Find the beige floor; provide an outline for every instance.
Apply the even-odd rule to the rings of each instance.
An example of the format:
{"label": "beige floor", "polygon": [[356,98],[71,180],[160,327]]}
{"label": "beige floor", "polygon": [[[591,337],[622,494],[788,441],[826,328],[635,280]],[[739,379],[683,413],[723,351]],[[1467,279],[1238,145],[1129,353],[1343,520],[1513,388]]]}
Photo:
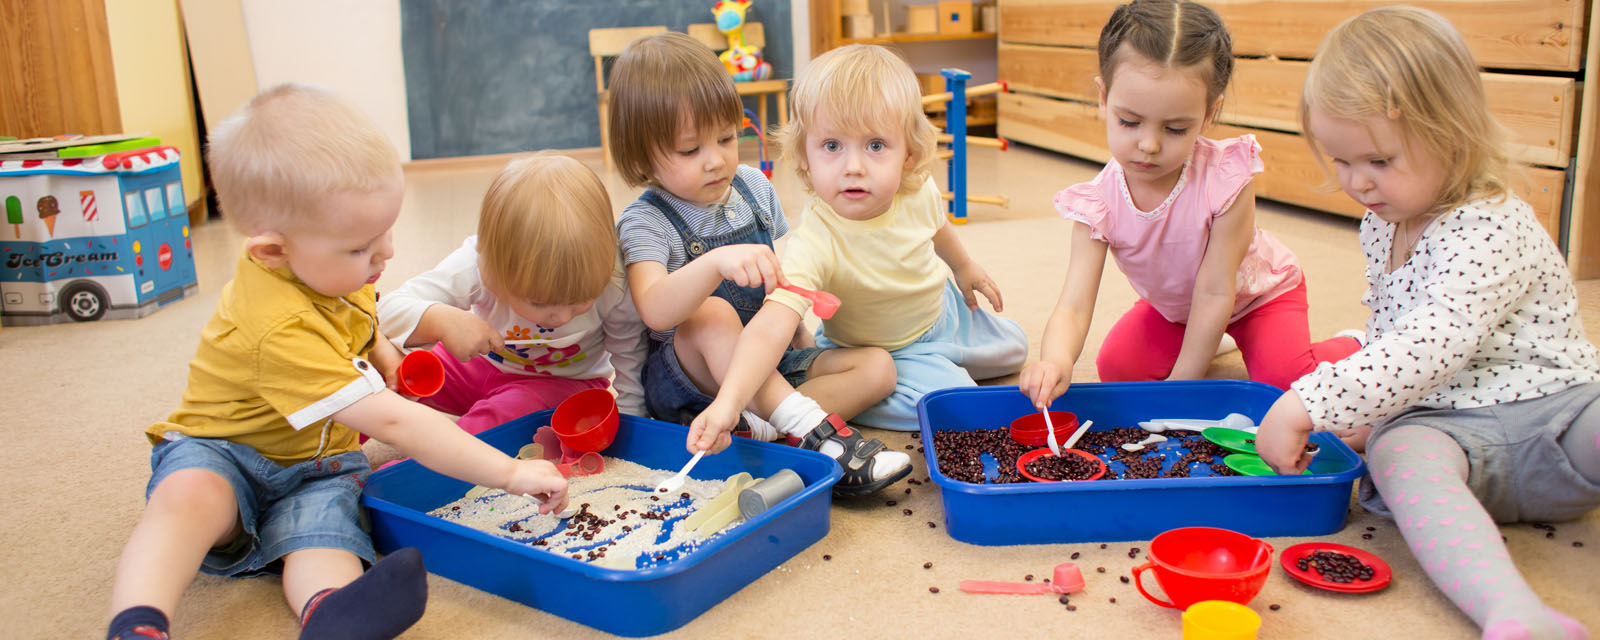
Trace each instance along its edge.
{"label": "beige floor", "polygon": [[[197,336],[232,271],[239,239],[220,223],[194,230],[201,294],[137,321],[0,330],[6,457],[0,504],[0,615],[16,638],[100,637],[116,558],[140,511],[149,449],[139,431],[168,412],[178,399]],[[828,537],[680,629],[676,637],[992,637],[1177,638],[1180,614],[1155,607],[1113,577],[1134,565],[1125,552],[1133,543],[982,547],[957,542],[922,523],[942,519],[940,500],[929,484],[903,496],[904,485],[894,490],[901,506],[887,509],[879,499],[835,506]],[[1093,176],[1098,167],[1025,147],[1002,153],[980,149],[971,163],[973,192],[1010,194],[1010,209],[976,206],[958,235],[1003,287],[1006,310],[1036,341],[1064,274],[1067,227],[1048,206],[1055,190]],[[1392,587],[1374,595],[1350,596],[1310,590],[1276,569],[1253,606],[1264,617],[1263,638],[1473,637],[1475,629],[1424,577],[1391,524],[1354,507],[1346,530],[1325,539],[1367,548],[1387,559],[1396,572]],[[1364,324],[1362,268],[1354,221],[1263,202],[1259,222],[1297,252],[1309,274],[1313,337]],[[399,253],[379,286],[386,291],[448,253],[472,230],[483,187],[499,164],[465,162],[413,167],[397,238]],[[1579,522],[1560,524],[1554,540],[1522,524],[1503,528],[1513,555],[1541,597],[1600,631],[1599,510]],[[192,586],[174,620],[179,638],[291,637],[296,631],[275,579],[230,580],[201,576]],[[428,613],[408,638],[596,637],[597,631],[435,576]],[[1104,566],[1069,613],[1052,598],[964,595],[955,588],[962,579],[1017,580],[1029,573],[1043,576],[1075,550],[1086,567]],[[1085,363],[1092,363],[1093,346],[1134,298],[1122,276],[1108,267]],[[1590,336],[1600,335],[1600,280],[1579,286]],[[778,182],[787,211],[798,214],[805,196],[793,178],[782,172]],[[1211,373],[1214,377],[1243,377],[1238,355],[1219,357]],[[618,210],[637,194],[609,177]],[[911,441],[902,434],[878,433],[896,449]],[[1081,380],[1094,380],[1092,364],[1075,372]],[[1280,551],[1301,539],[1271,539]],[[1360,539],[1367,525],[1377,528],[1373,540]],[[596,153],[577,154],[599,169]]]}

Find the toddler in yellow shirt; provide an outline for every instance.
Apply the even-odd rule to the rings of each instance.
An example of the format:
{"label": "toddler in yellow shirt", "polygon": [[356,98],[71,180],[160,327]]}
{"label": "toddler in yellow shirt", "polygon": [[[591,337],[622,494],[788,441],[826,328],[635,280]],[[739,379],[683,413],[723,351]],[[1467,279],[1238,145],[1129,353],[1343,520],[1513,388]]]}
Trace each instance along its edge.
{"label": "toddler in yellow shirt", "polygon": [[[1018,323],[978,308],[978,292],[999,312],[1003,306],[1000,290],[980,265],[967,254],[944,212],[940,191],[929,175],[935,152],[935,131],[922,113],[919,87],[911,69],[890,51],[873,45],[853,45],[829,51],[812,62],[796,79],[792,93],[793,119],[779,135],[783,153],[814,194],[782,257],[782,274],[791,285],[834,293],[842,302],[835,315],[821,323],[816,338],[817,346],[880,347],[889,351],[897,371],[897,386],[890,396],[852,419],[865,426],[906,431],[918,429],[917,402],[929,390],[975,385],[975,380],[1018,372],[1027,357],[1027,338]],[[735,423],[765,371],[773,367],[811,301],[787,290],[777,288],[741,334],[726,379],[714,402],[690,425],[706,443]]]}
{"label": "toddler in yellow shirt", "polygon": [[426,572],[416,549],[403,549],[377,562],[370,538],[360,524],[358,499],[370,468],[357,443],[357,431],[384,441],[436,471],[477,484],[544,498],[544,513],[563,508],[567,483],[549,461],[516,461],[457,428],[447,416],[398,395],[387,387],[400,353],[378,332],[373,285],[393,252],[391,229],[400,211],[405,186],[397,154],[382,132],[358,110],[323,89],[290,83],[263,92],[211,132],[210,168],[225,217],[247,237],[235,274],[202,334],[180,405],[167,419],[145,430],[153,446],[146,507],[123,550],[114,583],[109,638],[167,638],[168,618],[198,570],[229,577],[281,572],[286,603],[300,616],[301,638],[391,638],[419,620],[426,602]]}

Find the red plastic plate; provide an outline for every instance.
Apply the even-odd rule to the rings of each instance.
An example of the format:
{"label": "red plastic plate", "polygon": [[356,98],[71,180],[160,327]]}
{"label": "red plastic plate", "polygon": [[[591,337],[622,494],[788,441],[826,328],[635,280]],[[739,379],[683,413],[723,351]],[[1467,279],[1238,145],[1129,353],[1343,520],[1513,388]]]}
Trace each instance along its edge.
{"label": "red plastic plate", "polygon": [[[1388,586],[1392,578],[1392,573],[1388,564],[1380,558],[1364,550],[1336,543],[1312,542],[1293,546],[1280,553],[1280,565],[1292,577],[1308,585],[1327,590],[1345,593],[1364,593],[1378,591]],[[1301,559],[1318,551],[1327,551],[1352,555],[1373,569],[1373,578],[1369,581],[1357,581],[1349,583],[1341,583],[1331,582],[1325,579],[1313,569],[1301,571],[1296,564]]]}

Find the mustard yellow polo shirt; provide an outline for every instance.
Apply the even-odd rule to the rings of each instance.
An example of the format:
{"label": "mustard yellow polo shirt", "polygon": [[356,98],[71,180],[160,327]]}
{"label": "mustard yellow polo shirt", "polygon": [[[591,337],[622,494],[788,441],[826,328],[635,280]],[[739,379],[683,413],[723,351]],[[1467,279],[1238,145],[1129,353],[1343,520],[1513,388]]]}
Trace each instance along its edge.
{"label": "mustard yellow polo shirt", "polygon": [[244,254],[237,264],[235,278],[224,287],[218,307],[203,331],[180,405],[165,422],[153,424],[145,431],[152,444],[186,436],[225,439],[252,447],[267,458],[285,466],[320,457],[359,450],[357,433],[329,417],[359,400],[384,389],[383,379],[366,360],[376,337],[376,293],[371,285],[340,299],[315,293],[287,269],[270,269]]}

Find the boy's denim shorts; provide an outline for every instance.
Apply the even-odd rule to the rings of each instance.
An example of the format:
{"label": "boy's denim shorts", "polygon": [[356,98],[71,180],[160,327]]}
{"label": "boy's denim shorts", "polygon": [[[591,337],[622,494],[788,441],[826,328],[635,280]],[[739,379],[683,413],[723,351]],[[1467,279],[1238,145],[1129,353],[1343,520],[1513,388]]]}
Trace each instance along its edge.
{"label": "boy's denim shorts", "polygon": [[[647,409],[656,419],[687,425],[715,399],[702,392],[682,369],[675,352],[673,341],[651,340],[642,374],[642,381]],[[787,349],[780,360],[776,370],[793,386],[797,387],[806,381],[808,371],[817,357],[828,349],[817,347],[799,349]]]}
{"label": "boy's denim shorts", "polygon": [[370,536],[363,526],[358,500],[371,469],[364,452],[349,452],[285,467],[263,457],[252,447],[221,439],[187,437],[157,444],[151,454],[152,475],[146,490],[146,500],[159,484],[175,471],[194,468],[209,470],[226,479],[234,490],[244,535],[208,552],[200,568],[209,575],[238,576],[282,572],[278,560],[294,551],[313,548],[345,549],[370,564],[376,560]]}

